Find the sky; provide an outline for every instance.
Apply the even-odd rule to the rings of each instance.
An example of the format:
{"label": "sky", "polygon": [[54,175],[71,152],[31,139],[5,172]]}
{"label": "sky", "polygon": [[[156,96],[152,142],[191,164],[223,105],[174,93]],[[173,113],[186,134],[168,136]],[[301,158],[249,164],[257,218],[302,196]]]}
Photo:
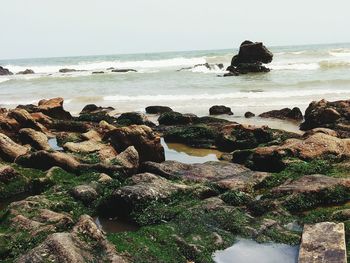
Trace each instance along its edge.
{"label": "sky", "polygon": [[244,40],[262,41],[269,46],[350,42],[350,35],[348,31],[350,24],[350,0],[295,0],[291,1],[275,0],[173,0],[32,0],[2,0],[0,14],[2,24],[0,34],[0,59],[67,56],[109,54],[158,52],[169,51],[235,48]]}

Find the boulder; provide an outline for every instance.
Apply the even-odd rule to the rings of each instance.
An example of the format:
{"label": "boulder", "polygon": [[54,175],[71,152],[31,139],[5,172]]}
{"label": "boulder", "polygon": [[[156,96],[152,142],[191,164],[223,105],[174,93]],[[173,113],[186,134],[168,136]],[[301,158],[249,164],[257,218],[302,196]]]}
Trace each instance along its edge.
{"label": "boulder", "polygon": [[133,125],[146,125],[150,127],[154,127],[155,125],[153,122],[149,121],[146,115],[142,113],[136,112],[129,112],[121,114],[117,119],[117,123],[120,125],[124,125],[126,126]]}
{"label": "boulder", "polygon": [[13,75],[13,73],[8,70],[9,69],[3,68],[1,65],[0,67],[0,75]]}
{"label": "boulder", "polygon": [[229,115],[233,115],[233,111],[232,113],[231,108],[227,107],[223,105],[214,105],[216,106],[212,106],[209,110],[209,114],[212,115],[221,115],[225,114]]}
{"label": "boulder", "polygon": [[38,150],[44,150],[48,151],[53,149],[49,145],[47,136],[43,133],[38,131],[36,131],[30,128],[24,128],[19,131],[19,137],[20,141],[24,144],[29,144],[34,148]]}
{"label": "boulder", "polygon": [[111,111],[116,110],[112,107],[104,107],[98,106],[94,104],[89,104],[85,106],[84,107],[80,113],[80,115],[85,114],[93,114],[100,113],[102,112],[107,113]]}
{"label": "boulder", "polygon": [[81,138],[85,140],[89,140],[97,142],[101,142],[102,141],[102,137],[100,133],[95,130],[89,130],[88,132],[81,134]]}
{"label": "boulder", "polygon": [[272,62],[273,56],[273,54],[260,42],[254,42],[247,40],[241,44],[238,55],[234,56],[231,62],[232,67],[233,66],[237,66],[243,63],[253,63],[260,62],[266,64]]}
{"label": "boulder", "polygon": [[2,165],[1,167],[0,165],[0,183],[5,183],[5,184],[11,181],[20,177],[22,176],[15,170],[15,169],[10,166],[6,165]]}
{"label": "boulder", "polygon": [[133,69],[112,69],[111,72],[120,73],[135,72],[137,72],[137,70]]}
{"label": "boulder", "polygon": [[303,120],[303,116],[301,111],[298,107],[294,107],[293,109],[288,108],[284,108],[280,110],[274,110],[266,112],[263,113],[259,115],[259,117],[266,118],[275,118],[284,120],[288,119],[292,120],[299,121]]}
{"label": "boulder", "polygon": [[233,153],[233,161],[236,162],[250,164],[250,167],[258,170],[267,171],[281,171],[285,166],[283,162],[283,158],[298,158],[306,161],[318,158],[323,158],[331,156],[341,159],[350,157],[350,139],[341,139],[322,133],[317,133],[305,138],[295,138],[286,140],[280,145],[276,145],[264,147],[259,147],[247,153],[238,151]]}
{"label": "boulder", "polygon": [[14,119],[20,124],[22,128],[31,128],[38,131],[42,131],[43,129],[43,127],[38,123],[34,120],[34,119],[26,110],[22,109],[14,109],[9,112],[8,116]]}
{"label": "boulder", "polygon": [[314,263],[323,262],[346,263],[347,261],[346,249],[345,234],[345,228],[343,223],[326,222],[323,222],[312,225],[304,225],[304,227],[300,249],[298,263]]}
{"label": "boulder", "polygon": [[273,58],[273,54],[260,42],[254,42],[246,40],[241,44],[238,55],[236,55],[232,58],[231,65],[226,70],[230,72],[223,76],[235,76],[252,72],[266,72],[271,71],[261,64],[266,64],[271,62]]}
{"label": "boulder", "polygon": [[75,69],[62,68],[64,69],[59,69],[59,73],[67,73],[79,71]]}
{"label": "boulder", "polygon": [[56,119],[67,120],[72,119],[72,117],[70,113],[64,110],[63,106],[63,102],[64,102],[63,98],[52,98],[54,99],[43,100],[39,101],[38,105],[38,109],[37,111],[41,112],[48,116]]}
{"label": "boulder", "polygon": [[30,69],[26,69],[26,70],[18,72],[17,74],[24,75],[31,74],[35,74],[35,72],[34,71]]}
{"label": "boulder", "polygon": [[329,102],[325,100],[322,100],[317,102],[315,101],[309,104],[309,105],[305,112],[305,120],[300,126],[302,130],[308,130],[319,127],[330,128],[336,130],[341,137],[350,137],[350,100],[344,100],[332,102]]}
{"label": "boulder", "polygon": [[70,172],[75,172],[78,170],[80,163],[73,157],[65,153],[61,152],[49,152],[41,150],[28,155],[24,155],[19,158],[15,162],[23,166],[43,170],[47,170],[55,166],[61,167],[63,169]]}
{"label": "boulder", "polygon": [[13,162],[17,158],[20,156],[27,154],[29,150],[28,148],[23,146],[16,143],[4,134],[0,133],[0,156],[3,160]]}
{"label": "boulder", "polygon": [[36,247],[30,250],[25,254],[21,256],[15,261],[19,263],[25,263],[29,262],[33,263],[50,262],[74,263],[97,262],[103,262],[124,263],[128,262],[124,258],[117,254],[114,246],[110,244],[103,233],[94,222],[92,218],[87,215],[82,215],[79,220],[70,233],[66,232],[63,232],[51,234],[40,244]]}
{"label": "boulder", "polygon": [[166,112],[162,114],[161,114],[159,118],[158,119],[159,124],[162,125],[186,125],[194,122],[194,121],[199,118],[195,115],[191,114],[182,114],[178,112]]}
{"label": "boulder", "polygon": [[246,117],[244,118],[250,118],[255,117],[255,114],[249,111],[247,112],[246,112],[244,116]]}
{"label": "boulder", "polygon": [[145,111],[147,112],[145,113],[152,114],[161,114],[167,112],[173,112],[173,111],[170,107],[164,106],[150,106],[146,107]]}
{"label": "boulder", "polygon": [[93,140],[87,140],[89,141],[77,142],[68,142],[63,145],[63,148],[68,151],[72,152],[81,153],[90,153],[98,151],[102,149],[105,145],[101,143],[97,142]]}
{"label": "boulder", "polygon": [[94,187],[93,187],[89,185],[79,185],[75,187],[71,190],[71,192],[72,196],[76,199],[81,201],[86,204],[90,204],[98,198],[98,194]]}
{"label": "boulder", "polygon": [[139,164],[139,155],[137,151],[134,146],[130,146],[124,151],[115,157],[114,162],[122,166],[129,171],[130,175],[132,173],[134,173],[138,170]]}
{"label": "boulder", "polygon": [[165,160],[164,149],[160,142],[160,138],[154,134],[154,133],[150,127],[143,125],[133,125],[126,127],[116,128],[106,133],[104,139],[110,142],[118,153],[119,152],[123,151],[130,146],[134,146],[139,154],[140,158],[140,162],[146,161],[150,161],[161,162]]}
{"label": "boulder", "polygon": [[46,115],[41,112],[35,112],[30,114],[35,121],[45,126],[50,126],[48,125],[52,124],[52,118],[50,118],[50,117]]}
{"label": "boulder", "polygon": [[92,72],[92,74],[104,74],[106,72],[102,71],[96,71]]}
{"label": "boulder", "polygon": [[219,162],[208,162],[201,164],[186,164],[175,161],[166,161],[162,163],[146,162],[142,164],[141,169],[142,171],[156,174],[169,179],[176,180],[180,179],[192,182],[203,182],[201,183],[209,182],[214,184],[223,189],[239,190],[246,191],[257,185],[271,175],[263,172],[255,172],[239,164]]}
{"label": "boulder", "polygon": [[336,178],[323,175],[307,175],[293,181],[288,181],[281,185],[272,189],[272,193],[283,194],[317,193],[322,191],[326,189],[331,189],[335,187],[340,186],[345,187],[350,189],[350,179],[346,178]]}
{"label": "boulder", "polygon": [[144,173],[140,174],[136,174],[130,178],[131,185],[124,186],[114,191],[111,196],[106,199],[101,205],[99,210],[104,214],[111,216],[125,216],[129,215],[136,205],[144,204],[152,201],[170,198],[169,197],[173,194],[187,190],[190,187],[182,184],[174,183],[166,179],[150,173]]}

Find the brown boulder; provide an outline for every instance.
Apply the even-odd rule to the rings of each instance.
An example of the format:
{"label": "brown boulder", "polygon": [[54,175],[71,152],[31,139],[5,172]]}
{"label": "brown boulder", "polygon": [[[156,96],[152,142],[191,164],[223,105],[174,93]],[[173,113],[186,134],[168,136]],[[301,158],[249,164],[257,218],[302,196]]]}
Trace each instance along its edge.
{"label": "brown boulder", "polygon": [[4,134],[0,133],[0,156],[3,160],[13,162],[17,158],[20,156],[27,154],[29,150],[29,149],[23,146],[16,143]]}
{"label": "brown boulder", "polygon": [[14,74],[7,69],[8,68],[2,68],[4,67],[0,66],[0,76],[3,75],[12,75]]}
{"label": "brown boulder", "polygon": [[160,137],[156,136],[152,129],[144,125],[131,125],[131,126],[119,128],[116,128],[106,133],[104,140],[108,140],[118,152],[123,151],[130,146],[134,146],[139,154],[140,158],[140,162],[146,161],[150,161],[161,162],[165,160],[164,149],[160,142]]}
{"label": "brown boulder", "polygon": [[280,145],[269,146],[265,147],[259,147],[249,152],[237,151],[233,153],[233,161],[240,163],[250,163],[250,167],[258,170],[267,171],[279,171],[284,168],[283,159],[287,157],[298,158],[304,160],[311,160],[317,158],[323,158],[331,155],[339,159],[350,157],[350,139],[341,139],[322,133],[316,133],[306,138],[298,139],[289,139],[285,141]]}
{"label": "brown boulder", "polygon": [[19,131],[19,140],[24,144],[29,144],[34,148],[38,150],[45,150],[47,151],[52,150],[48,142],[48,138],[47,137],[44,133],[37,131],[34,130],[30,128],[24,128]]}
{"label": "brown boulder", "polygon": [[347,128],[350,124],[350,100],[346,100],[331,102],[324,100],[316,102],[316,100],[309,104],[309,105],[305,112],[305,121],[301,125],[301,130],[307,130],[319,127],[331,128],[337,130],[343,130],[343,127],[346,135],[343,137],[346,137],[350,134]]}
{"label": "brown boulder", "polygon": [[10,166],[6,165],[0,167],[0,182],[3,183],[7,183],[21,176],[21,175],[14,170],[15,169]]}
{"label": "brown boulder", "polygon": [[216,105],[212,106],[209,110],[209,114],[212,115],[221,115],[225,114],[229,115],[233,115],[233,112],[232,112],[230,107],[227,107],[223,105]]}
{"label": "brown boulder", "polygon": [[22,128],[31,128],[38,131],[42,131],[43,129],[43,127],[33,119],[33,118],[26,110],[22,109],[14,109],[9,112],[8,116],[14,119],[20,124]]}
{"label": "brown boulder", "polygon": [[22,156],[16,160],[16,163],[26,167],[34,168],[38,169],[47,170],[55,166],[61,167],[61,168],[70,172],[74,172],[78,170],[80,163],[73,157],[65,153],[61,152],[49,152],[41,150],[27,155]]}
{"label": "brown boulder", "polygon": [[66,120],[72,119],[72,117],[70,113],[64,110],[63,106],[63,102],[64,102],[63,98],[52,98],[54,99],[43,100],[39,101],[38,106],[38,111],[39,111],[50,117],[57,119]]}

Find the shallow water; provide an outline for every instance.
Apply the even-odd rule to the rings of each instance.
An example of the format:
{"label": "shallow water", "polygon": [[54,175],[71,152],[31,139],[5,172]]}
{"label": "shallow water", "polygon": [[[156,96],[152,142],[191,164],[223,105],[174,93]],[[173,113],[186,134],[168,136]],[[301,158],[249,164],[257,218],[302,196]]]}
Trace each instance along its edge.
{"label": "shallow water", "polygon": [[254,241],[241,239],[231,247],[224,250],[215,252],[213,258],[216,263],[297,263],[298,253],[298,247],[281,244],[267,243],[269,244],[260,244]]}
{"label": "shallow water", "polygon": [[100,217],[96,217],[95,220],[96,225],[101,229],[107,233],[115,233],[124,232],[135,231],[139,229],[140,228],[136,225],[132,223],[125,220],[117,219],[112,219]]}
{"label": "shallow water", "polygon": [[[8,68],[15,73],[28,68],[33,69],[38,74],[26,75],[0,76],[0,106],[12,107],[21,104],[35,102],[40,99],[61,96],[65,98],[65,106],[67,110],[77,113],[88,103],[115,107],[119,112],[134,111],[144,111],[145,107],[151,105],[167,105],[180,112],[190,112],[201,116],[208,115],[208,110],[212,105],[221,104],[231,107],[236,116],[243,116],[244,112],[249,111],[259,114],[264,111],[297,106],[304,110],[311,101],[324,98],[330,100],[343,99],[350,96],[350,44],[334,44],[330,45],[320,45],[277,47],[270,48],[274,55],[274,60],[268,66],[273,70],[266,74],[248,74],[237,77],[223,78],[217,76],[225,72],[217,68],[210,70],[203,66],[192,70],[176,71],[181,68],[203,63],[223,63],[226,68],[238,49],[141,54],[97,56],[11,60],[0,61],[0,65]],[[110,67],[121,68],[133,68],[139,71],[135,73],[113,73],[105,69]],[[79,70],[87,70],[63,74],[57,72],[62,68],[71,68]],[[94,71],[104,70],[106,74],[90,74]]]}
{"label": "shallow water", "polygon": [[193,148],[183,144],[177,143],[166,143],[162,137],[161,142],[163,146],[165,151],[165,160],[172,160],[184,163],[192,164],[193,163],[203,163],[209,161],[219,161],[219,157],[221,156],[222,152],[212,149],[203,149]]}
{"label": "shallow water", "polygon": [[58,151],[63,151],[63,148],[58,145],[57,139],[55,136],[54,138],[50,138],[48,141],[48,143],[53,150]]}

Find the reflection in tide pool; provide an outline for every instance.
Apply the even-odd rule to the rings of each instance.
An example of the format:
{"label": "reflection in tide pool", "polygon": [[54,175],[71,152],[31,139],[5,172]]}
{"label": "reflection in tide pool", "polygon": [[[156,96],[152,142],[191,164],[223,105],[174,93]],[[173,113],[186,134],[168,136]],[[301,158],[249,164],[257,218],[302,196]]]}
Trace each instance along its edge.
{"label": "reflection in tide pool", "polygon": [[215,252],[213,258],[216,263],[258,263],[297,263],[298,251],[298,247],[281,244],[270,243],[264,244],[260,244],[254,241],[241,239],[231,247],[225,250]]}
{"label": "reflection in tide pool", "polygon": [[163,146],[165,151],[165,160],[172,160],[184,163],[192,164],[193,163],[203,163],[209,161],[218,161],[220,156],[222,152],[212,149],[202,149],[194,148],[187,146],[183,144],[175,143],[166,143],[162,137],[161,142]]}
{"label": "reflection in tide pool", "polygon": [[48,141],[48,143],[53,150],[58,151],[63,151],[63,148],[58,145],[57,138],[55,137],[51,138]]}

